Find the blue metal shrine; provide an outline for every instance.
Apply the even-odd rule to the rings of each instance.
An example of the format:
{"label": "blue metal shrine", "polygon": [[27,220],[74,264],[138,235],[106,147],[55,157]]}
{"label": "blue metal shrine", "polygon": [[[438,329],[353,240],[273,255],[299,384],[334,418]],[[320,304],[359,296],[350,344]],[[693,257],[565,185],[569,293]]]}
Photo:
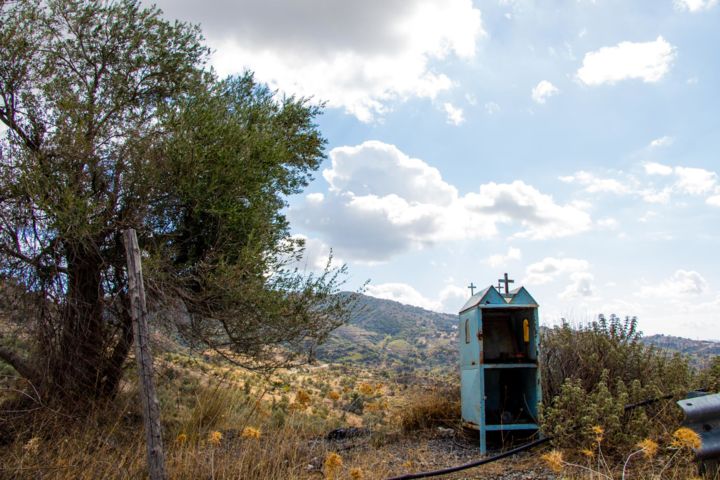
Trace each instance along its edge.
{"label": "blue metal shrine", "polygon": [[538,405],[541,400],[540,373],[538,367],[539,329],[538,304],[523,286],[510,291],[509,284],[514,282],[505,275],[500,281],[497,288],[491,285],[478,293],[472,294],[476,287],[471,284],[471,297],[462,308],[459,314],[459,337],[462,415],[463,426],[479,431],[481,453],[486,453],[488,432],[516,432],[525,431],[529,435],[538,429],[537,421]]}

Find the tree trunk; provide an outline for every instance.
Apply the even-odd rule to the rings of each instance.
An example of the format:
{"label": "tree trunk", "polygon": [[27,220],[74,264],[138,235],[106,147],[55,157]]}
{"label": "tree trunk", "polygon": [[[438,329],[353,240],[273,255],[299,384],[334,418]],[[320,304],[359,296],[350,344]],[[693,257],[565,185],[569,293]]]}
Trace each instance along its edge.
{"label": "tree trunk", "polygon": [[63,309],[57,348],[47,353],[50,360],[49,376],[46,388],[48,396],[83,403],[115,395],[122,374],[122,368],[131,347],[133,338],[131,318],[125,308],[110,309],[106,301],[102,284],[103,269],[107,268],[106,262],[96,248],[80,242],[64,244],[68,261],[67,290],[67,300]]}

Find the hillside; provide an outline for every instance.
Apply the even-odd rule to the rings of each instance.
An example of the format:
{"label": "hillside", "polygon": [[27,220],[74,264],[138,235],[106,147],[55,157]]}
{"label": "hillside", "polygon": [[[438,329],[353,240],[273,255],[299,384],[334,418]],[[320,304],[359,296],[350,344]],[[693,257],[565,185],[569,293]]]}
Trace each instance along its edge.
{"label": "hillside", "polygon": [[[358,364],[376,367],[385,367],[400,371],[411,371],[417,369],[454,368],[457,362],[457,315],[439,313],[389,300],[358,294],[357,308],[348,324],[337,329],[326,344],[318,350],[318,359],[333,363]],[[664,335],[653,335],[642,338],[644,342],[666,350],[690,356],[694,365],[700,367],[705,365],[710,357],[720,354],[720,342],[705,340],[696,340]]]}
{"label": "hillside", "polygon": [[701,367],[705,366],[712,356],[720,355],[720,342],[708,340],[694,340],[681,337],[671,336],[659,334],[642,338],[644,342],[672,352],[677,352],[691,357],[692,363],[696,366]]}
{"label": "hillside", "polygon": [[419,368],[453,367],[457,360],[456,334],[457,328],[457,316],[429,311],[418,307],[402,304],[398,302],[358,294],[357,307],[348,324],[337,329],[326,344],[318,350],[318,358],[326,362],[360,364],[389,367],[399,371],[410,371]]}

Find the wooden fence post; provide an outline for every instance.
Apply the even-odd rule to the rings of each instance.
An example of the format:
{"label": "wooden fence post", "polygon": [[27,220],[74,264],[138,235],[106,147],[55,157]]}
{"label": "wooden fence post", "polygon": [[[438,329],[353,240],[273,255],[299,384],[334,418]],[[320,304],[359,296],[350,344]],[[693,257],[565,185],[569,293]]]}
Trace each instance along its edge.
{"label": "wooden fence post", "polygon": [[127,229],[124,233],[124,242],[127,256],[128,276],[128,284],[136,350],[136,358],[138,369],[140,394],[142,405],[145,428],[149,476],[151,480],[164,480],[166,476],[164,464],[164,454],[162,442],[159,404],[156,393],[153,377],[153,364],[149,344],[149,333],[147,319],[147,309],[143,281],[140,250],[138,244],[135,229]]}

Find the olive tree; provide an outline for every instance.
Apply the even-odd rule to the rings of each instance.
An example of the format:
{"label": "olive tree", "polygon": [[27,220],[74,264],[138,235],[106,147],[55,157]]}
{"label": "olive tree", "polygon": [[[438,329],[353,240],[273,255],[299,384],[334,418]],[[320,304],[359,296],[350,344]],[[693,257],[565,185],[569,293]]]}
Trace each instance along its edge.
{"label": "olive tree", "polygon": [[0,274],[5,290],[20,291],[30,313],[18,322],[31,348],[21,352],[0,341],[0,360],[7,362],[46,396],[87,400],[115,394],[133,338],[129,311],[122,230],[133,227],[138,232],[152,309],[161,316],[177,322],[180,334],[192,344],[210,348],[250,366],[278,366],[297,359],[342,322],[349,297],[337,294],[339,271],[327,269],[318,275],[304,275],[290,267],[302,252],[302,243],[293,239],[282,212],[288,195],[302,191],[323,159],[324,140],[313,120],[321,111],[306,100],[281,96],[256,83],[250,73],[219,82],[205,66],[209,54],[197,27],[164,20],[156,8],[143,8],[137,1],[47,0],[0,1],[0,121],[6,128],[0,139]]}

